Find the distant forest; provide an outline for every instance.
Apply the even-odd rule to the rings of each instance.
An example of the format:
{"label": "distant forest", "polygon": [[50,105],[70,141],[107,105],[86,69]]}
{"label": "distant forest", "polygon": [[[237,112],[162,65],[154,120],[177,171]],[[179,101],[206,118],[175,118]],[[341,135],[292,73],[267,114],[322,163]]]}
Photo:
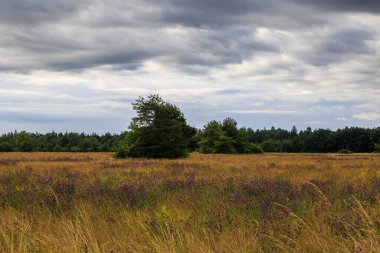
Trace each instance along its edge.
{"label": "distant forest", "polygon": [[[370,128],[348,127],[334,131],[327,129],[318,129],[312,130],[310,127],[305,130],[299,131],[294,127],[290,130],[282,129],[273,127],[269,129],[257,130],[250,128],[238,128],[235,120],[228,118],[222,122],[216,121],[211,121],[205,125],[204,129],[193,129],[193,135],[188,142],[187,147],[188,151],[192,152],[196,151],[204,153],[260,153],[258,152],[244,152],[245,148],[239,149],[242,144],[255,144],[251,146],[262,148],[261,149],[266,152],[313,152],[317,153],[338,152],[342,150],[354,152],[373,152],[380,151],[380,127],[369,129]],[[120,134],[113,134],[107,133],[103,135],[78,133],[57,133],[53,132],[44,134],[36,133],[29,133],[25,131],[3,134],[0,138],[0,151],[4,152],[23,151],[62,152],[116,152],[124,145],[127,139],[128,132],[124,132]],[[216,138],[216,142],[212,142],[212,138]]]}

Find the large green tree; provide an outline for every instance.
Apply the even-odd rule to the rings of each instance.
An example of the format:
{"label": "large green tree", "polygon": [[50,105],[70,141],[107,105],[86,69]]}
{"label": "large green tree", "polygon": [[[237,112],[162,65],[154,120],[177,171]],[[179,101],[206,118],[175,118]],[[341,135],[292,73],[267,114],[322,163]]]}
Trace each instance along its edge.
{"label": "large green tree", "polygon": [[126,141],[123,145],[123,155],[134,157],[161,158],[175,158],[187,156],[187,147],[189,139],[195,134],[195,129],[187,125],[184,115],[177,106],[164,101],[158,94],[150,94],[147,98],[139,97],[133,105],[133,109],[137,112],[137,116],[133,118],[129,128],[130,130],[126,135]]}
{"label": "large green tree", "polygon": [[32,151],[33,149],[33,142],[31,134],[25,131],[21,131],[21,132],[14,135],[15,140],[15,144],[17,147],[18,148],[17,151]]}

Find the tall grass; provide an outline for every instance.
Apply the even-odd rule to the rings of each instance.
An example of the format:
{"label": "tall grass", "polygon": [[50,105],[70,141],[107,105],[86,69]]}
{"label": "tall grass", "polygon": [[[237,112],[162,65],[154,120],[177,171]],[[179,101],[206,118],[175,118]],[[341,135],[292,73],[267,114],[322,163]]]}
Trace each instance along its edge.
{"label": "tall grass", "polygon": [[380,252],[380,155],[286,155],[282,154],[262,155],[192,155],[186,159],[176,160],[112,159],[110,154],[24,153],[2,153],[0,159],[0,252]]}

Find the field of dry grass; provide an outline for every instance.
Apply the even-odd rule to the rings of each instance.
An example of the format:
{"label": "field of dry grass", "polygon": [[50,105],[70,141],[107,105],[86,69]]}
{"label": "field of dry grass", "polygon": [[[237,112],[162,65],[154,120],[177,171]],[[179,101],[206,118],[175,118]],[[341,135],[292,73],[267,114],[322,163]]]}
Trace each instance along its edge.
{"label": "field of dry grass", "polygon": [[380,155],[370,154],[339,155],[333,154],[275,154],[253,155],[209,155],[193,154],[188,158],[176,160],[114,159],[110,153],[0,153],[0,252],[313,252],[380,252]]}

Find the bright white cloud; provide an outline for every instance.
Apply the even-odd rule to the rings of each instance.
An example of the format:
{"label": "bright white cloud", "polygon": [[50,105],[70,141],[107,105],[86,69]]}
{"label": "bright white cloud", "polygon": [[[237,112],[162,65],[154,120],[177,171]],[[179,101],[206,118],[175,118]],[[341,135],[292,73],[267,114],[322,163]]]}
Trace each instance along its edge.
{"label": "bright white cloud", "polygon": [[359,114],[355,114],[353,117],[356,119],[367,121],[375,121],[380,119],[380,114],[378,113],[361,113]]}

